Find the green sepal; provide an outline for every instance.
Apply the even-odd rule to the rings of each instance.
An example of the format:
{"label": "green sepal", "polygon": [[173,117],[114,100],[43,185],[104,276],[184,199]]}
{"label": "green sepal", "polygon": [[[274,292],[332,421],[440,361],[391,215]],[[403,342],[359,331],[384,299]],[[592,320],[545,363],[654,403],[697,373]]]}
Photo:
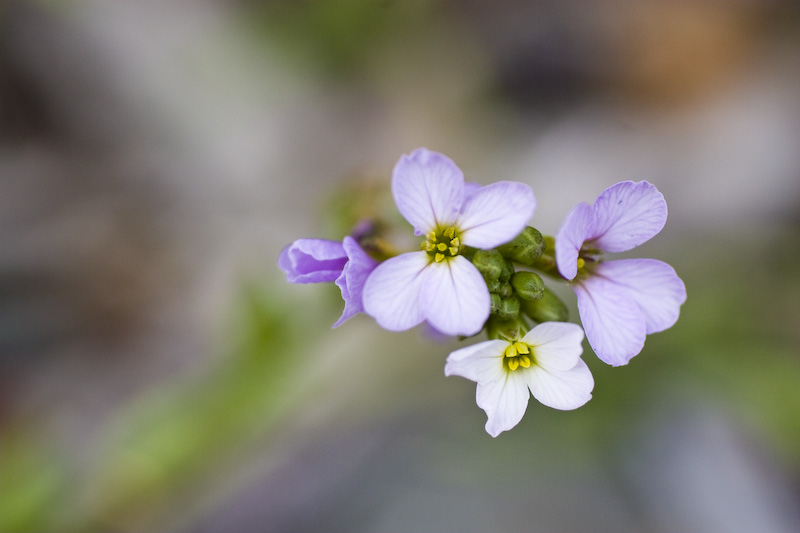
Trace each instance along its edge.
{"label": "green sepal", "polygon": [[521,300],[521,307],[522,311],[533,320],[539,323],[550,321],[557,321],[564,322],[568,320],[569,314],[567,307],[552,291],[545,287],[542,296],[539,300]]}
{"label": "green sepal", "polygon": [[545,288],[544,282],[540,276],[533,272],[521,271],[515,273],[511,278],[511,284],[519,297],[524,300],[538,300],[542,298]]}
{"label": "green sepal", "polygon": [[497,248],[503,257],[527,266],[532,266],[542,254],[545,248],[545,242],[541,233],[535,228],[528,226],[516,237],[511,241]]}

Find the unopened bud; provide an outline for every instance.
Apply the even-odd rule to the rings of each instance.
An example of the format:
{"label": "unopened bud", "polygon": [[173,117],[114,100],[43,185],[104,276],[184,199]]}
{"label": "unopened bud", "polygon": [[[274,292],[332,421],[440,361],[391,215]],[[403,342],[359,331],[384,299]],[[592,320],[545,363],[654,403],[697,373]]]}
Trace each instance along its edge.
{"label": "unopened bud", "polygon": [[521,304],[523,312],[538,323],[550,321],[567,321],[569,314],[566,306],[554,293],[545,287],[541,298],[537,300],[522,300]]}
{"label": "unopened bud", "polygon": [[502,300],[496,314],[499,319],[504,320],[511,320],[516,318],[519,316],[520,308],[520,300],[513,296]]}
{"label": "unopened bud", "polygon": [[519,322],[516,320],[502,320],[495,316],[491,316],[487,323],[487,335],[489,339],[503,339],[511,342],[520,338],[521,331]]}
{"label": "unopened bud", "polygon": [[525,271],[515,272],[511,279],[511,284],[520,298],[524,300],[537,300],[541,299],[545,289],[544,283],[541,277],[537,273]]}
{"label": "unopened bud", "polygon": [[499,279],[505,267],[505,262],[500,253],[496,250],[477,250],[472,259],[473,264],[481,274],[486,282],[490,292],[494,292],[498,290],[499,286]]}
{"label": "unopened bud", "polygon": [[531,267],[542,254],[545,248],[545,243],[542,234],[535,228],[528,226],[516,237],[511,241],[497,248],[503,257]]}

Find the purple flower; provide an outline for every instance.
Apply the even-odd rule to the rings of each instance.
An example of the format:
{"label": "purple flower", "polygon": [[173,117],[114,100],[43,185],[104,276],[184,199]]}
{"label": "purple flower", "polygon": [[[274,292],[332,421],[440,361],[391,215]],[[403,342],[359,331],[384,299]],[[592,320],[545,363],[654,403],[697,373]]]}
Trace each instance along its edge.
{"label": "purple flower", "polygon": [[389,259],[379,265],[369,277],[364,288],[364,309],[385,329],[396,331],[406,330],[426,321],[437,330],[449,335],[472,335],[481,330],[490,313],[490,295],[482,276],[470,261],[461,255],[464,246],[489,249],[510,241],[522,231],[535,210],[535,198],[529,186],[513,182],[498,182],[485,187],[470,186],[468,194],[461,170],[446,156],[420,147],[409,155],[402,156],[394,168],[392,180],[392,192],[399,211],[413,225],[416,235],[426,235],[420,251],[406,253]]}
{"label": "purple flower", "polygon": [[584,405],[591,397],[594,381],[588,366],[581,360],[583,333],[579,325],[560,322],[546,322],[536,326],[522,338],[512,342],[504,340],[489,340],[454,351],[448,356],[445,368],[445,376],[457,375],[477,382],[476,403],[487,413],[486,431],[493,437],[514,427],[523,417],[531,394],[544,405],[561,410],[572,410]]}
{"label": "purple flower", "polygon": [[667,219],[667,206],[662,194],[651,183],[625,181],[611,186],[599,195],[592,206],[582,202],[569,213],[556,238],[555,255],[559,273],[570,281],[577,297],[579,311],[588,341],[600,359],[613,366],[626,365],[643,347],[646,335],[668,329],[678,320],[680,307],[686,300],[685,285],[669,264],[653,259],[628,259],[602,262],[600,256],[604,252],[623,252],[635,248],[660,232]]}
{"label": "purple flower", "polygon": [[341,291],[345,304],[344,312],[333,327],[337,327],[356,314],[363,311],[362,294],[365,281],[378,263],[363,251],[353,237],[346,236],[342,242],[319,239],[300,239],[288,246],[281,252],[278,262],[280,268],[286,273],[287,281],[302,284],[334,281]]}

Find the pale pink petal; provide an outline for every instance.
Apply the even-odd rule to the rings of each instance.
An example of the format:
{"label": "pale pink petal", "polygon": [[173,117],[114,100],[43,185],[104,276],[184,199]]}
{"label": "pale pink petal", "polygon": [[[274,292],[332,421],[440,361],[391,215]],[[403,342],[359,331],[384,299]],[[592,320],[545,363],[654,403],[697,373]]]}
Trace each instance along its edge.
{"label": "pale pink petal", "polygon": [[509,430],[518,424],[526,410],[530,393],[523,375],[518,371],[504,372],[500,377],[491,381],[479,381],[476,393],[476,404],[486,412],[488,419],[485,426],[486,431],[493,437],[497,437],[501,432]]}
{"label": "pale pink petal", "polygon": [[463,243],[469,246],[484,249],[492,248],[510,241],[522,232],[535,211],[536,202],[532,189],[526,184],[515,182],[502,181],[480,188],[466,198],[456,224],[461,232]]}
{"label": "pale pink petal", "polygon": [[456,350],[448,356],[444,370],[446,376],[456,375],[477,382],[490,382],[500,378],[505,372],[502,362],[505,350],[509,343],[501,340],[489,340]]}
{"label": "pale pink petal", "polygon": [[583,405],[591,399],[591,392],[594,386],[594,381],[588,366],[579,358],[576,364],[569,370],[561,371],[549,370],[539,366],[534,366],[524,371],[525,378],[533,396],[541,403],[552,408],[562,410],[570,410],[575,409]]}
{"label": "pale pink petal", "polygon": [[536,364],[548,370],[565,371],[574,367],[579,359],[583,351],[582,343],[584,336],[582,328],[576,324],[561,322],[545,322],[536,326],[523,337],[522,341],[532,347]]}
{"label": "pale pink petal", "polygon": [[429,259],[426,252],[421,251],[403,254],[389,259],[379,264],[369,276],[364,286],[363,295],[364,311],[375,318],[381,327],[393,331],[407,330],[422,322],[424,318],[420,303],[420,288]]}
{"label": "pale pink petal", "polygon": [[595,224],[592,233],[588,239],[595,247],[608,252],[621,252],[629,250],[647,241],[661,231],[667,219],[667,206],[663,196],[653,185],[646,181],[637,182],[625,181],[611,186],[599,195],[594,203]]}
{"label": "pale pink petal", "polygon": [[430,263],[423,274],[424,278],[421,288],[420,300],[424,316],[431,325],[441,332],[450,335],[463,335],[470,336],[479,332],[488,318],[491,304],[489,292],[483,277],[471,262],[461,255],[439,263]]}
{"label": "pale pink petal", "polygon": [[588,341],[599,358],[611,366],[619,366],[627,364],[629,360],[640,352],[644,344],[646,333],[645,320],[636,302],[628,296],[626,292],[620,290],[618,285],[602,277],[594,276],[573,286],[577,299],[579,312]]}
{"label": "pale pink petal", "polygon": [[414,150],[410,155],[403,155],[395,165],[392,178],[392,192],[399,211],[414,227],[417,235],[422,235],[441,226],[446,226],[454,223],[464,200],[464,180],[463,173],[452,160],[442,154],[422,148]]}
{"label": "pale pink petal", "polygon": [[647,335],[670,328],[677,321],[681,306],[686,300],[686,289],[684,284],[669,264],[653,259],[626,259],[601,263],[595,270],[594,275],[605,277],[620,286],[620,290],[624,290],[630,298],[636,302],[645,318]]}
{"label": "pale pink petal", "polygon": [[592,230],[594,223],[594,215],[591,206],[585,203],[580,203],[573,208],[567,216],[557,234],[555,244],[555,256],[559,273],[568,280],[574,279],[578,272],[577,261],[582,245]]}
{"label": "pale pink petal", "polygon": [[355,239],[347,235],[342,243],[348,259],[341,274],[335,282],[340,289],[345,305],[344,311],[339,319],[332,327],[336,328],[356,314],[363,311],[363,302],[362,297],[364,285],[369,275],[379,263],[364,252]]}

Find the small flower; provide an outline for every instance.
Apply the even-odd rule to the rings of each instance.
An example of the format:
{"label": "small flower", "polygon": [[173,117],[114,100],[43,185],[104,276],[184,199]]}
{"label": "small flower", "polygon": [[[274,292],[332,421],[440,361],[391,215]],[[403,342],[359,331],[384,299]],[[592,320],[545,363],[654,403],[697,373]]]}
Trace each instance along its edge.
{"label": "small flower", "polygon": [[362,294],[365,281],[378,263],[363,251],[353,237],[346,236],[342,242],[319,239],[300,239],[288,246],[281,252],[278,262],[280,268],[286,273],[287,281],[302,284],[334,281],[340,289],[345,305],[343,313],[333,327],[337,327],[356,314],[363,311]]}
{"label": "small flower", "polygon": [[535,198],[529,186],[513,182],[500,182],[484,187],[465,184],[462,172],[450,159],[441,154],[421,148],[399,159],[393,171],[392,192],[399,211],[413,225],[416,235],[426,235],[419,251],[402,254],[382,262],[369,277],[364,288],[364,308],[385,329],[396,331],[407,330],[425,321],[446,335],[472,335],[481,330],[490,313],[490,298],[487,286],[479,272],[462,253],[465,246],[488,249],[510,241],[522,231],[535,210]]}
{"label": "small flower", "polygon": [[646,335],[668,329],[678,320],[680,307],[686,300],[685,285],[669,264],[653,259],[628,259],[602,262],[602,252],[621,252],[633,249],[659,233],[666,222],[667,206],[663,196],[654,186],[646,181],[636,182],[626,181],[611,186],[599,195],[592,206],[582,202],[569,213],[556,238],[555,255],[559,273],[571,283],[577,297],[579,312],[589,342],[600,359],[613,366],[626,365],[643,347]]}
{"label": "small flower", "polygon": [[546,322],[536,326],[522,338],[513,342],[502,340],[489,340],[454,351],[448,356],[445,368],[445,376],[457,375],[477,382],[476,402],[487,414],[486,431],[493,437],[514,427],[522,418],[526,410],[530,393],[542,404],[561,410],[572,410],[584,405],[591,397],[594,381],[589,369],[580,357],[582,353],[583,330],[576,324],[556,322]]}

